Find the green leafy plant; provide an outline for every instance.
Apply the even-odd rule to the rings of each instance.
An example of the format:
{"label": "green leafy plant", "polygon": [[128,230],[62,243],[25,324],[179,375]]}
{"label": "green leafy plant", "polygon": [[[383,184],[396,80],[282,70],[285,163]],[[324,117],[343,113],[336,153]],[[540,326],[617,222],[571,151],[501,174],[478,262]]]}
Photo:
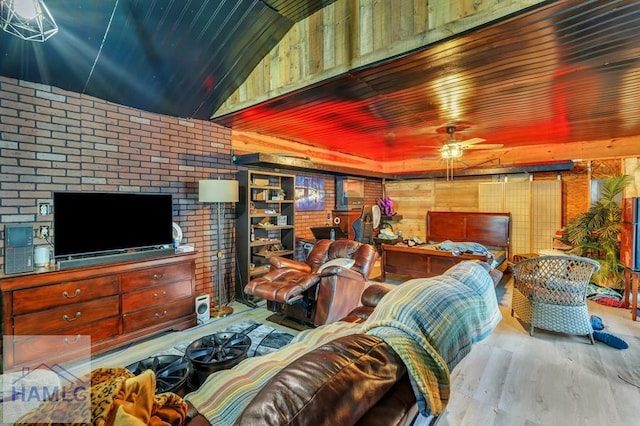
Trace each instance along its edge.
{"label": "green leafy plant", "polygon": [[606,179],[603,183],[601,198],[592,204],[589,210],[570,221],[565,228],[563,236],[563,241],[574,246],[570,253],[595,259],[600,263],[601,269],[593,278],[596,283],[603,287],[622,288],[624,284],[624,267],[620,262],[620,251],[618,234],[621,228],[621,220],[622,212],[621,207],[616,198],[633,179],[627,175],[615,175]]}

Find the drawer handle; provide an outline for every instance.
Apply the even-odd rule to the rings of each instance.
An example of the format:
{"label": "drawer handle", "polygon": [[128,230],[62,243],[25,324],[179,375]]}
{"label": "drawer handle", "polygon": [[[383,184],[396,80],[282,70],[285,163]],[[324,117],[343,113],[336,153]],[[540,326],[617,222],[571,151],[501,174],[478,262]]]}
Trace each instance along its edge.
{"label": "drawer handle", "polygon": [[81,291],[80,289],[76,289],[74,294],[73,295],[69,295],[69,294],[66,290],[62,292],[62,296],[66,298],[71,299],[76,297],[80,295]]}
{"label": "drawer handle", "polygon": [[[163,297],[166,296],[166,291],[162,291],[162,294],[161,294]],[[157,298],[159,297],[158,293],[154,293],[154,297]]]}
{"label": "drawer handle", "polygon": [[154,314],[156,318],[164,318],[162,317],[166,316],[167,312],[165,309],[162,313],[163,314],[156,313]]}
{"label": "drawer handle", "polygon": [[153,278],[156,280],[162,279],[164,277],[164,273],[154,273]]}
{"label": "drawer handle", "polygon": [[62,318],[63,318],[64,321],[71,322],[76,320],[81,316],[81,312],[79,310],[77,313],[76,311],[75,317],[72,318],[70,317],[66,314],[64,314]]}
{"label": "drawer handle", "polygon": [[65,344],[72,344],[76,343],[81,339],[81,335],[77,335],[73,341],[70,341],[66,336],[63,340]]}

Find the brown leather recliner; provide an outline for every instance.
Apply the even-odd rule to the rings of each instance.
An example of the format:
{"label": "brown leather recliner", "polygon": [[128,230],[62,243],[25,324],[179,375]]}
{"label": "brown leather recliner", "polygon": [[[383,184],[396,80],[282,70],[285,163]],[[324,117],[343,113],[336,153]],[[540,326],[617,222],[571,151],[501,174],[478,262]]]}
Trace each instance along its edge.
{"label": "brown leather recliner", "polygon": [[[286,316],[313,325],[327,324],[341,319],[358,305],[367,280],[379,255],[373,246],[349,240],[320,240],[314,245],[305,262],[279,257],[270,257],[271,270],[266,274],[250,281],[245,287],[245,293],[268,300],[272,310],[281,312]],[[339,262],[345,259],[353,259],[354,263],[350,268],[323,265],[329,261]]]}

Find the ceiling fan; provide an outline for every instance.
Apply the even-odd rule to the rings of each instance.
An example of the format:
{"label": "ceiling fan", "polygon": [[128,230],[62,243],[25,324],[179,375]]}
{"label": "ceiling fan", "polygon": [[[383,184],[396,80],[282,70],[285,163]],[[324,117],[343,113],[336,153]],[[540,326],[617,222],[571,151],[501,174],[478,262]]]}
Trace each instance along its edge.
{"label": "ceiling fan", "polygon": [[446,132],[449,136],[448,140],[444,142],[442,146],[438,150],[442,159],[453,159],[462,157],[463,151],[469,149],[495,149],[502,148],[504,144],[494,144],[476,145],[486,141],[485,139],[479,138],[473,138],[462,141],[455,138],[454,134],[456,131],[461,129],[453,125],[449,125],[436,130],[440,133]]}

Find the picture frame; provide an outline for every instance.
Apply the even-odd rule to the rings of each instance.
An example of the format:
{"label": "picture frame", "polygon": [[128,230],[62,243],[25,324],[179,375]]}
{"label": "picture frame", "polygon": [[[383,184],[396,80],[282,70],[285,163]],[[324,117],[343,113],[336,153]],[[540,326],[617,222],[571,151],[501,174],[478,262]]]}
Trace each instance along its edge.
{"label": "picture frame", "polygon": [[295,206],[297,211],[323,211],[325,208],[325,183],[324,178],[307,176],[296,176],[295,191]]}

